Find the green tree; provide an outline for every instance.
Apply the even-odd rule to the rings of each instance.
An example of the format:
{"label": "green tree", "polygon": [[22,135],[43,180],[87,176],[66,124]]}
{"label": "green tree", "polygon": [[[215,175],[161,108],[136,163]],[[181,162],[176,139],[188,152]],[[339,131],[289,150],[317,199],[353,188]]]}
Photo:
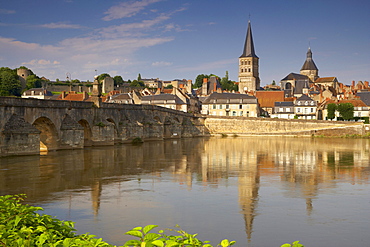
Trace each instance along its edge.
{"label": "green tree", "polygon": [[130,87],[145,87],[145,85],[142,81],[134,80],[130,83]]}
{"label": "green tree", "polygon": [[193,84],[193,88],[198,88],[202,87],[203,83],[203,79],[205,78],[209,78],[210,77],[209,75],[201,74],[197,76],[195,80],[195,83]]}
{"label": "green tree", "polygon": [[75,83],[76,84],[80,83],[80,80],[76,79],[71,80],[71,83]]}
{"label": "green tree", "polygon": [[333,103],[331,103],[327,105],[327,118],[332,120],[333,119],[335,118],[335,112],[337,108],[337,105]]}
{"label": "green tree", "polygon": [[42,86],[42,81],[39,77],[34,74],[30,75],[29,75],[26,80],[26,89],[37,88],[41,88]]}
{"label": "green tree", "polygon": [[142,78],[140,73],[139,72],[137,79],[137,81],[142,81]]}
{"label": "green tree", "polygon": [[222,78],[220,83],[223,90],[232,91],[238,91],[238,87],[236,83],[230,80],[229,79],[228,71],[226,71],[225,77]]}
{"label": "green tree", "polygon": [[224,76],[221,80],[221,86],[223,84],[227,84],[229,82],[229,78],[228,71],[226,71],[225,78]]}
{"label": "green tree", "polygon": [[1,67],[0,70],[0,96],[20,96],[21,94],[21,83],[16,72],[16,70],[13,70],[7,67]]}
{"label": "green tree", "polygon": [[114,84],[115,86],[122,85],[124,82],[123,78],[120,76],[114,76],[113,81],[114,79]]}
{"label": "green tree", "polygon": [[337,109],[339,113],[344,120],[349,120],[354,118],[354,106],[350,103],[341,103],[337,105]]}
{"label": "green tree", "polygon": [[100,82],[106,78],[106,77],[110,77],[110,75],[106,73],[102,73],[104,74],[100,74],[97,79],[98,79],[99,83]]}

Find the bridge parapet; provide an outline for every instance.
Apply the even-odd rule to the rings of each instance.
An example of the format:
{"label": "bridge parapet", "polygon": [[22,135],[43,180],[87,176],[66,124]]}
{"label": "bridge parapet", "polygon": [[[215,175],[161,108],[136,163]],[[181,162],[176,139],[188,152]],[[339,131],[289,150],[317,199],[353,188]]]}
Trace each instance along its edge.
{"label": "bridge parapet", "polygon": [[[28,99],[0,97],[0,143],[0,156],[36,153],[42,150],[51,150],[81,148],[92,145],[111,145],[128,142],[137,137],[144,139],[156,139],[190,137],[208,135],[207,131],[197,117],[191,114],[151,105],[134,105],[102,103],[98,109],[93,102],[87,102],[52,100]],[[28,129],[13,124],[15,118],[28,124]]]}

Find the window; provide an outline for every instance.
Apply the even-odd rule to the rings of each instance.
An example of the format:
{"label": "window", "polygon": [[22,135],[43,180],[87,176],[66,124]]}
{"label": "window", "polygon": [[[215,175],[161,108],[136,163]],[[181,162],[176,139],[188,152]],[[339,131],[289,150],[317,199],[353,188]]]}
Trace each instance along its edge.
{"label": "window", "polygon": [[216,105],[214,103],[212,108],[215,109],[216,109]]}
{"label": "window", "polygon": [[239,105],[239,109],[242,109],[242,105]]}
{"label": "window", "polygon": [[279,112],[283,112],[285,110],[283,108],[279,108]]}
{"label": "window", "polygon": [[226,105],[226,109],[229,109],[229,105]]}
{"label": "window", "polygon": [[311,113],[313,113],[314,112],[314,108],[311,108]]}
{"label": "window", "polygon": [[240,111],[240,116],[243,116],[243,111]]}
{"label": "window", "polygon": [[236,111],[232,111],[232,116],[236,116]]}
{"label": "window", "polygon": [[290,112],[290,108],[286,108],[286,112]]}
{"label": "window", "polygon": [[301,108],[297,108],[297,111],[298,113],[301,112]]}
{"label": "window", "polygon": [[219,109],[222,109],[222,105],[219,105]]}

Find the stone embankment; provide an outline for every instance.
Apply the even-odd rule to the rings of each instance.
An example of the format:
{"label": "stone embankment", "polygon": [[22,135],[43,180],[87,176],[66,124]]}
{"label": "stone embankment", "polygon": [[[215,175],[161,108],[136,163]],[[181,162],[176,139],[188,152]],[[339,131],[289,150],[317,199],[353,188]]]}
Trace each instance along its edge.
{"label": "stone embankment", "polygon": [[367,132],[369,127],[359,122],[337,121],[308,120],[288,119],[253,118],[239,117],[224,117],[210,116],[205,119],[204,125],[209,131],[211,135],[223,134],[232,135],[282,135],[305,136],[334,136],[357,135],[363,135]]}

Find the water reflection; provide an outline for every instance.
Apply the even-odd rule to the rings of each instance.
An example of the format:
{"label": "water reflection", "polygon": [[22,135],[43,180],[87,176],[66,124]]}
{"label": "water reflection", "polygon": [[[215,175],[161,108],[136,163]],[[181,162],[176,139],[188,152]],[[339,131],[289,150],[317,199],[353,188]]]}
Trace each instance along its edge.
{"label": "water reflection", "polygon": [[[207,187],[215,189],[237,187],[239,211],[243,218],[247,242],[251,243],[255,218],[262,214],[266,205],[259,205],[262,197],[260,189],[273,185],[278,177],[284,198],[301,198],[305,200],[306,215],[311,216],[315,208],[315,201],[323,190],[335,188],[342,181],[352,184],[369,184],[369,140],[361,139],[324,139],[273,137],[239,138],[199,138],[153,142],[148,142],[138,146],[125,145],[112,147],[104,147],[79,150],[53,152],[43,156],[33,156],[0,158],[0,194],[27,193],[29,203],[42,204],[68,198],[71,202],[73,192],[89,192],[92,212],[95,218],[99,217],[104,188],[128,181],[136,181],[138,185],[143,180],[150,178],[154,181],[170,180],[171,186],[179,185],[184,186],[191,192],[194,186]],[[154,189],[151,193],[160,193]],[[146,210],[140,206],[138,210]],[[122,192],[122,188],[117,189]]]}

